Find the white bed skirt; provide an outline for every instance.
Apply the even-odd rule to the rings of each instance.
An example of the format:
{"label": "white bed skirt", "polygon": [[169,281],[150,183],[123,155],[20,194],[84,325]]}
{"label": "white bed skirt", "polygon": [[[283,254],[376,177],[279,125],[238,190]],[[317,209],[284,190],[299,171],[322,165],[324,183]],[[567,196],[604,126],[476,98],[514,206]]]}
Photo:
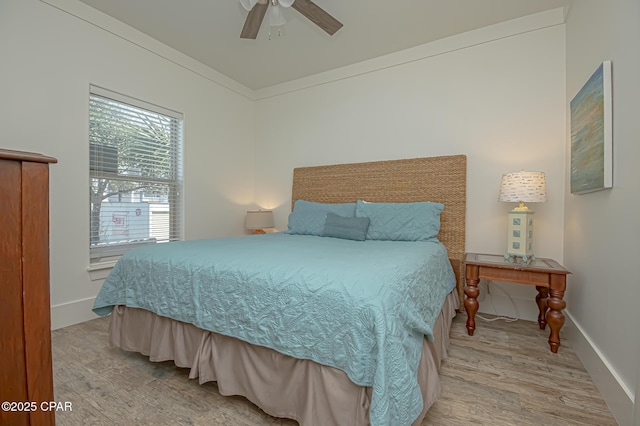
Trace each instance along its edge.
{"label": "white bed skirt", "polygon": [[[113,311],[109,328],[110,342],[115,347],[149,356],[150,361],[159,362],[173,360],[177,366],[190,369],[190,379],[198,378],[200,384],[215,380],[222,395],[243,395],[271,416],[295,419],[303,426],[340,425],[369,426],[369,408],[372,391],[370,387],[364,387],[353,384],[341,370],[318,364],[312,361],[296,359],[279,353],[271,349],[246,343],[234,338],[202,330],[190,324],[180,322],[140,309],[117,306]],[[446,358],[451,322],[459,305],[458,293],[454,290],[447,298],[434,328],[434,342],[424,341],[418,377],[424,400],[424,410],[412,425],[419,425],[433,403],[439,398],[441,389],[438,371],[442,360]]]}

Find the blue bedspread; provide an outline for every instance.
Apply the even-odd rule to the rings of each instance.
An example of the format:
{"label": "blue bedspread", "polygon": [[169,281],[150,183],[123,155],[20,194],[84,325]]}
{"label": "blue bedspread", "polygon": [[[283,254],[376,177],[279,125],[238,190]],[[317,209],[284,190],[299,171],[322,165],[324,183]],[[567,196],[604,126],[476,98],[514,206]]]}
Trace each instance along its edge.
{"label": "blue bedspread", "polygon": [[234,337],[301,359],[307,359],[343,370],[354,383],[373,388],[370,416],[371,425],[409,425],[421,412],[423,404],[417,376],[423,336],[432,337],[432,329],[446,296],[456,285],[444,246],[438,242],[356,241],[333,238],[275,233],[245,237],[177,242],[143,247],[130,251],[121,258],[106,280],[95,301],[93,311],[99,315],[107,315],[116,304],[142,308],[163,316],[193,324],[203,329]]}

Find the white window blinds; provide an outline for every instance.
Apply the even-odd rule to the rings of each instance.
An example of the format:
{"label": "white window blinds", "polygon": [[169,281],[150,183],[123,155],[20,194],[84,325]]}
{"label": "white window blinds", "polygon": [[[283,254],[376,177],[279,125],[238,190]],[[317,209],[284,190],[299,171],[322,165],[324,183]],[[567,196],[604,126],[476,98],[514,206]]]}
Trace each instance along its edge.
{"label": "white window blinds", "polygon": [[89,99],[90,236],[90,256],[92,262],[102,261],[122,254],[130,248],[145,244],[155,244],[182,239],[182,115],[177,113],[92,86]]}

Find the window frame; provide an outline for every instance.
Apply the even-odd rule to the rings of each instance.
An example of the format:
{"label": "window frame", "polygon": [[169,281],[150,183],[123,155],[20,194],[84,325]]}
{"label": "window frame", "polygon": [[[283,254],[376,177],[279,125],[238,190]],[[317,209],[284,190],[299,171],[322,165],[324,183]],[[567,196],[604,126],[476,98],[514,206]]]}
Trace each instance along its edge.
{"label": "window frame", "polygon": [[[90,84],[89,91],[88,119],[89,177],[90,192],[92,195],[94,179],[108,179],[117,180],[122,182],[145,183],[167,186],[167,203],[155,203],[169,205],[169,213],[168,238],[159,242],[179,241],[184,239],[184,200],[182,195],[184,190],[183,174],[184,118],[181,113]],[[171,148],[168,157],[162,157],[169,162],[170,178],[161,178],[127,174],[119,170],[117,162],[114,174],[113,164],[109,165],[102,161],[104,157],[100,154],[95,154],[91,135],[92,109],[92,101],[108,103],[117,102],[117,108],[141,110],[169,119]],[[90,194],[89,201],[89,247],[90,267],[113,263],[123,254],[132,248],[157,242],[151,238],[141,240],[116,243],[94,243],[93,219],[92,206],[94,200]],[[103,152],[109,144],[97,144]],[[147,145],[142,143],[138,146],[142,149],[148,149]],[[151,221],[151,211],[149,211],[148,222]],[[131,195],[135,192],[122,192]],[[103,197],[101,204],[107,199]],[[153,159],[148,162],[153,163]]]}

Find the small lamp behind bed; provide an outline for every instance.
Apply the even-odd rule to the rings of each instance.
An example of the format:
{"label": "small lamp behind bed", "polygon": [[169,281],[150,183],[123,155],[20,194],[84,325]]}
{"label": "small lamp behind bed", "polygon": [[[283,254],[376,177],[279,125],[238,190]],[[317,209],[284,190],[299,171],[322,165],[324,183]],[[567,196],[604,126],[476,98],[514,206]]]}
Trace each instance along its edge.
{"label": "small lamp behind bed", "polygon": [[274,227],[274,223],[273,212],[269,210],[254,210],[252,211],[247,211],[246,215],[245,226],[246,229],[252,230],[252,234],[266,234],[265,229]]}

